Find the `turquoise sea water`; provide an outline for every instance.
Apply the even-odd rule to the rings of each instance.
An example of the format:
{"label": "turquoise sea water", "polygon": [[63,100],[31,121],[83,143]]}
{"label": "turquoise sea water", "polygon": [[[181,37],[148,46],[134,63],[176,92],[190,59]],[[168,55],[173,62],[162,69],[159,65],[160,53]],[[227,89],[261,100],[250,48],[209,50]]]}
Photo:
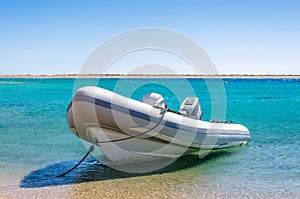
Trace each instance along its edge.
{"label": "turquoise sea water", "polygon": [[[183,158],[161,172],[166,172],[176,176],[180,172],[184,175],[207,179],[205,189],[228,192],[232,191],[233,197],[241,196],[245,193],[255,196],[262,194],[272,197],[288,197],[292,198],[300,196],[300,83],[295,79],[224,79],[224,83],[226,98],[226,120],[231,120],[245,125],[251,131],[251,140],[248,145],[225,151],[216,152],[199,161],[197,156]],[[86,181],[93,181],[127,177],[131,177],[131,174],[118,172],[108,168],[103,170],[92,157],[85,161],[83,165],[65,177],[58,179],[52,179],[41,182],[35,182],[62,173],[77,163],[86,152],[86,148],[70,131],[67,126],[65,113],[73,92],[75,79],[0,79],[0,189],[12,189],[16,187],[37,187],[70,184]],[[139,99],[147,92],[157,92],[164,96],[170,109],[178,109],[182,100],[189,94],[186,83],[192,87],[200,100],[203,113],[203,120],[216,119],[211,117],[212,110],[211,105],[213,101],[204,81],[200,79],[183,80],[179,79],[158,79],[154,80],[140,79],[101,79],[100,86],[132,98]],[[94,84],[94,80],[84,79],[78,85],[85,85]],[[204,186],[195,180],[193,186]]]}

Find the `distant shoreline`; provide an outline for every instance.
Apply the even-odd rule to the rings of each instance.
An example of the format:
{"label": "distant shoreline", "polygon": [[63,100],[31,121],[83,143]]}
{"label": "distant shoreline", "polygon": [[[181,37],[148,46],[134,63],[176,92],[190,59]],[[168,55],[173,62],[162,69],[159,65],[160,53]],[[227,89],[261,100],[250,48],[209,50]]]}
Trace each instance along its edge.
{"label": "distant shoreline", "polygon": [[48,79],[69,78],[193,78],[191,79],[200,78],[219,78],[244,79],[300,79],[300,75],[244,75],[246,74],[240,75],[187,75],[141,75],[137,74],[132,75],[114,74],[104,74],[100,75],[90,74],[66,74],[44,75],[34,75],[26,74],[24,75],[0,75],[0,79],[9,78],[21,78],[42,79]]}

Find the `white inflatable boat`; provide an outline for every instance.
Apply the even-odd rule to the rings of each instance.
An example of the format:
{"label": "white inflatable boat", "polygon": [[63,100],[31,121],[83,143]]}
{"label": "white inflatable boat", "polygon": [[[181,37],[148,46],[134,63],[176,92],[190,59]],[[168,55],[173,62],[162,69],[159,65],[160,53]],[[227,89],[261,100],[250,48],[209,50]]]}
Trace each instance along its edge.
{"label": "white inflatable boat", "polygon": [[106,157],[113,162],[119,163],[150,160],[160,158],[176,158],[186,153],[242,145],[247,143],[250,138],[250,134],[248,130],[245,126],[238,124],[226,123],[213,121],[213,122],[200,121],[202,113],[197,97],[187,97],[182,104],[179,111],[173,111],[168,109],[166,104],[161,95],[154,93],[146,94],[141,101],[137,101],[98,87],[83,87],[75,93],[67,111],[67,118],[69,127],[74,134],[81,139],[95,145],[99,146]]}

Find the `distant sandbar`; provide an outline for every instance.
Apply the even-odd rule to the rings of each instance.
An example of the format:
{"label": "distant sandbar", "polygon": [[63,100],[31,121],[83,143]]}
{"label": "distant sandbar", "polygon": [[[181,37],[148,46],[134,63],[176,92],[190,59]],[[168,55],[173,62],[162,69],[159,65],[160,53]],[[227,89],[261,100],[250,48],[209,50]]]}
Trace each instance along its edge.
{"label": "distant sandbar", "polygon": [[38,79],[43,78],[47,79],[64,78],[196,78],[200,79],[205,78],[223,78],[238,79],[236,78],[243,79],[300,79],[300,75],[244,75],[246,74],[240,75],[184,75],[155,75],[133,74],[126,75],[122,74],[70,74],[66,74],[44,75],[36,75],[26,74],[24,75],[0,75],[0,78],[34,78]]}

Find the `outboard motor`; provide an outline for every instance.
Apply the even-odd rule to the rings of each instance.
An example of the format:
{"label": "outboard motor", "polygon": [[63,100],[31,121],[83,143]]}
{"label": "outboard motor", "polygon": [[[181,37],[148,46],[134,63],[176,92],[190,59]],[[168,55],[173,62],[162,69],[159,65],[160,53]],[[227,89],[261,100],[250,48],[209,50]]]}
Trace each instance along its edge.
{"label": "outboard motor", "polygon": [[202,113],[199,102],[198,98],[194,97],[187,97],[183,102],[181,105],[180,110],[179,112],[184,115],[194,118],[201,119],[202,115]]}
{"label": "outboard motor", "polygon": [[163,108],[167,108],[167,105],[164,99],[160,94],[156,93],[149,93],[144,95],[141,101],[147,104],[151,105],[155,107]]}

